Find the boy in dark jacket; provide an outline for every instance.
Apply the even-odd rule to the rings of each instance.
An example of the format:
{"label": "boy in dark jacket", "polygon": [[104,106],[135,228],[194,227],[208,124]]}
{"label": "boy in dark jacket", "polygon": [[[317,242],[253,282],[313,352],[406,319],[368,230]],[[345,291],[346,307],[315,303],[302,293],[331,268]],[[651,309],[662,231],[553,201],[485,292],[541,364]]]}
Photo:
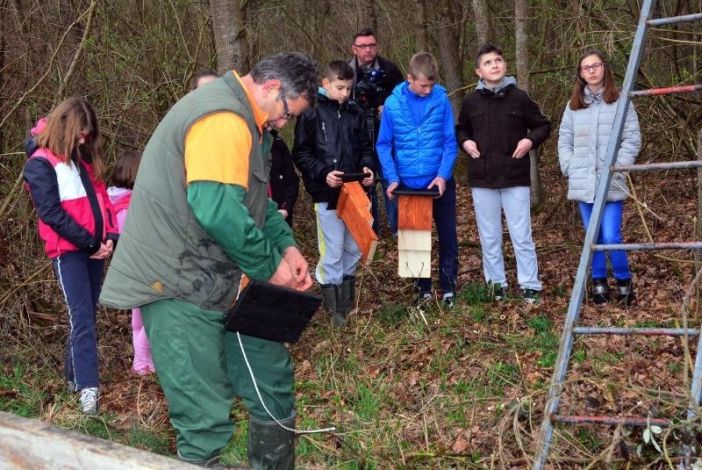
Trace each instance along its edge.
{"label": "boy in dark jacket", "polygon": [[293,151],[293,159],[302,175],[304,186],[314,201],[317,220],[320,259],[316,269],[316,279],[320,283],[325,306],[332,316],[333,323],[337,326],[343,326],[355,300],[355,272],[361,256],[360,250],[343,222],[336,214],[336,206],[345,173],[365,173],[366,177],[361,182],[364,187],[372,187],[375,170],[373,163],[372,145],[363,111],[355,103],[348,101],[353,83],[353,69],[344,61],[332,61],[328,67],[319,92],[317,107],[308,109],[297,121]]}
{"label": "boy in dark jacket", "polygon": [[481,244],[485,279],[495,290],[495,297],[498,301],[504,297],[507,286],[502,248],[502,210],[504,210],[517,262],[517,279],[525,301],[532,303],[539,301],[542,285],[539,280],[536,254],[531,232],[530,209],[530,172],[529,151],[535,148],[548,138],[551,126],[536,104],[527,93],[517,88],[514,77],[506,75],[506,63],[499,47],[486,43],[478,52],[475,72],[480,78],[476,91],[464,98],[457,128],[457,138],[462,149],[471,157],[468,162],[468,182],[471,188]]}

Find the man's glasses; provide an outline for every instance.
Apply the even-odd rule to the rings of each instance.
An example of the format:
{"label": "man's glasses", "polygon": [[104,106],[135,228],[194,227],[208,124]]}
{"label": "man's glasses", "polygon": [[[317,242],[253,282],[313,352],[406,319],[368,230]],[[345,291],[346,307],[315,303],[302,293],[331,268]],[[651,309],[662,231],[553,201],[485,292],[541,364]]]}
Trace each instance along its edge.
{"label": "man's glasses", "polygon": [[293,119],[294,115],[291,111],[290,113],[288,104],[286,99],[286,95],[284,89],[282,88],[281,87],[279,95],[279,99],[283,102],[284,113],[283,117],[287,120]]}
{"label": "man's glasses", "polygon": [[368,50],[376,49],[377,47],[377,43],[373,43],[369,44],[353,44],[353,46],[358,48],[361,49],[370,49]]}
{"label": "man's glasses", "polygon": [[600,63],[596,63],[589,65],[585,65],[580,67],[581,71],[588,72],[596,71],[597,70],[605,64],[602,62],[598,62]]}

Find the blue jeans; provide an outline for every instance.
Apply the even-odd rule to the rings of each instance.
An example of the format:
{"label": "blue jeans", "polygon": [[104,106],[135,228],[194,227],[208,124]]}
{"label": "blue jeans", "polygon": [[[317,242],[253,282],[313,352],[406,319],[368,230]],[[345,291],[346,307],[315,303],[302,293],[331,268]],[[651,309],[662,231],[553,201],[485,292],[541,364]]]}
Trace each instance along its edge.
{"label": "blue jeans", "polygon": [[[613,274],[616,280],[627,280],[631,279],[631,274],[629,269],[627,255],[625,251],[621,250],[614,250],[606,252],[600,251],[593,252],[592,263],[592,279],[607,279],[607,263],[606,256],[608,253]],[[621,232],[623,211],[623,201],[615,201],[613,202],[606,202],[604,209],[600,230],[597,240],[597,244],[622,244],[622,236]],[[588,227],[593,208],[593,203],[579,202],[579,207],[585,230]]]}
{"label": "blue jeans", "polygon": [[95,387],[99,386],[98,373],[98,361],[96,327],[96,312],[101,286],[104,261],[90,259],[86,252],[67,252],[51,261],[67,306],[69,319],[69,331],[64,372],[66,379],[74,383],[77,390],[90,387]]}
{"label": "blue jeans", "polygon": [[[446,189],[442,196],[433,200],[433,217],[436,227],[438,237],[439,257],[439,275],[440,287],[443,293],[455,293],[457,281],[458,262],[457,221],[456,210],[456,189],[455,182],[452,178],[446,182]],[[415,280],[415,288],[421,294],[430,293],[432,282],[430,278],[420,278]],[[395,204],[394,228],[397,228],[397,205]]]}
{"label": "blue jeans", "polygon": [[[388,185],[387,181],[382,178],[382,173],[378,169],[378,179],[380,182],[384,203],[386,217],[392,235],[396,237],[397,231],[397,204],[396,200],[390,200],[387,196],[386,192]],[[379,199],[377,195],[377,185],[374,185],[371,189],[371,214],[374,220],[372,228],[380,238],[380,232],[379,217],[380,213],[379,208]]]}

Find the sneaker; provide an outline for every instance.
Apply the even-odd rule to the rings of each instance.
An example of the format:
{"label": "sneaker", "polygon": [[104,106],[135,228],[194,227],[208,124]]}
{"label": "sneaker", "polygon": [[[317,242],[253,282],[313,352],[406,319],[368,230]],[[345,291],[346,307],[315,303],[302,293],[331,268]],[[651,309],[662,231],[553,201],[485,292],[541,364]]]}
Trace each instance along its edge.
{"label": "sneaker", "polygon": [[88,387],[90,388],[85,388],[80,391],[80,399],[81,409],[84,414],[91,415],[97,414],[99,397],[98,391],[98,387]]}
{"label": "sneaker", "polygon": [[454,294],[452,293],[446,293],[444,294],[443,295],[443,301],[444,307],[448,309],[452,309],[454,306]]}
{"label": "sneaker", "polygon": [[524,301],[530,304],[534,304],[540,302],[540,291],[532,289],[526,288],[522,290],[522,297]]}
{"label": "sneaker", "polygon": [[635,296],[634,292],[633,285],[630,279],[628,280],[617,280],[617,285],[616,289],[617,295],[617,302],[623,305],[631,305],[635,300]]}
{"label": "sneaker", "polygon": [[593,285],[592,290],[592,300],[595,305],[600,305],[604,304],[608,302],[610,298],[609,290],[606,278],[596,278],[592,280]]}
{"label": "sneaker", "polygon": [[429,303],[432,299],[432,294],[430,293],[421,293],[417,295],[417,297],[415,303],[417,307],[420,307]]}
{"label": "sneaker", "polygon": [[493,296],[495,301],[500,301],[506,298],[506,292],[505,288],[500,285],[495,284],[491,284],[490,287],[491,287]]}

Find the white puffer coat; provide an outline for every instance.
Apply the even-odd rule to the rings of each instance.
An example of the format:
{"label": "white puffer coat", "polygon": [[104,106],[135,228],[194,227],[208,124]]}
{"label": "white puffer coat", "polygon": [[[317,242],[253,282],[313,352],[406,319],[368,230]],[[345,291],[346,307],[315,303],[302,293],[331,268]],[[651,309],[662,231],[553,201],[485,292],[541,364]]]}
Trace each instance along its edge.
{"label": "white puffer coat", "polygon": [[[574,111],[567,104],[560,126],[558,144],[558,152],[560,167],[563,174],[568,177],[568,199],[590,203],[594,201],[596,191],[602,170],[605,166],[605,160],[608,143],[613,130],[613,124],[617,107],[621,99],[609,104],[603,101],[601,90],[593,95],[585,86],[585,102],[590,104],[587,108]],[[641,138],[638,118],[632,103],[630,103],[628,110],[616,161],[617,165],[629,165],[634,163],[641,146]],[[607,196],[607,201],[618,201],[627,199],[629,192],[626,182],[626,173],[616,172],[612,176],[611,184]]]}

